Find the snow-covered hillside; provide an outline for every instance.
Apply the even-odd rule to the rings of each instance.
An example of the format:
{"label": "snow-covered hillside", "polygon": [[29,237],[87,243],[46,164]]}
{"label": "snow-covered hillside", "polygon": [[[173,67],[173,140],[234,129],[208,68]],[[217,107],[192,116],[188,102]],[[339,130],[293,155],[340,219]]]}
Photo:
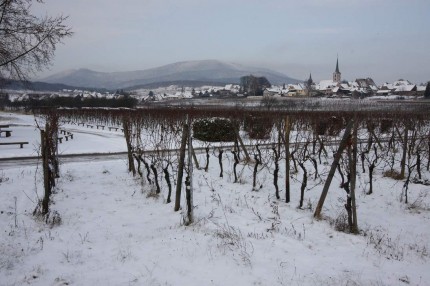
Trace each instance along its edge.
{"label": "snow-covered hillside", "polygon": [[61,83],[73,86],[97,88],[117,89],[152,83],[156,83],[176,81],[209,81],[225,83],[237,83],[241,77],[251,74],[258,76],[266,76],[272,84],[292,83],[297,81],[281,73],[264,68],[243,66],[238,64],[219,61],[217,60],[202,60],[200,61],[193,61],[179,62],[159,67],[144,70],[121,72],[98,72],[86,69],[73,70],[52,75],[40,81],[51,83]]}

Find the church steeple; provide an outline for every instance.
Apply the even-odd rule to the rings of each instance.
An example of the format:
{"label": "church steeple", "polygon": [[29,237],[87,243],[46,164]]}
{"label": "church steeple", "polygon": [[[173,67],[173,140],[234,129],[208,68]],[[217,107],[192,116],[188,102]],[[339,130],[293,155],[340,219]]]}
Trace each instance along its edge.
{"label": "church steeple", "polygon": [[311,72],[309,78],[307,81],[308,86],[310,86],[314,83],[312,77]]}
{"label": "church steeple", "polygon": [[338,62],[338,58],[337,57],[336,68],[335,72],[337,73],[340,73],[339,68]]}
{"label": "church steeple", "polygon": [[333,82],[338,82],[338,84],[341,80],[341,74],[339,70],[339,67],[338,58],[337,56],[336,68],[335,72],[333,74]]}

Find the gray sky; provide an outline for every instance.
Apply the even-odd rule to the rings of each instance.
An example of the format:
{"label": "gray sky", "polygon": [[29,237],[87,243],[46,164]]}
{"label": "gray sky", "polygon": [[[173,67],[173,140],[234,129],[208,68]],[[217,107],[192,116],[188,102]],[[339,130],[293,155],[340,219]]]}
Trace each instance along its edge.
{"label": "gray sky", "polygon": [[58,46],[55,59],[51,68],[38,76],[43,76],[69,69],[87,68],[99,71],[122,71],[146,69],[180,61],[214,59],[274,69],[294,78],[306,79],[311,71],[314,80],[331,79],[338,53],[342,79],[353,80],[360,77],[371,77],[379,84],[385,81],[391,82],[400,78],[408,79],[416,83],[430,81],[430,0],[197,0],[46,0],[44,5],[34,4],[35,13],[54,15],[69,15],[68,23],[75,33],[73,37],[65,40],[64,45]]}

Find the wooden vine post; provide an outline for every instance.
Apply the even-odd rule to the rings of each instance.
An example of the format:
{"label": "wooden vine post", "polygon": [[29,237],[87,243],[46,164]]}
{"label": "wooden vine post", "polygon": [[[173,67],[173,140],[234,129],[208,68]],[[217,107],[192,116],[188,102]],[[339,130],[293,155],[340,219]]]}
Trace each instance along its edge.
{"label": "wooden vine post", "polygon": [[183,127],[179,157],[178,170],[176,188],[176,193],[174,211],[178,211],[180,208],[181,194],[183,177],[183,173],[185,161],[186,145],[188,136],[188,132],[189,128],[187,122],[184,122]]}
{"label": "wooden vine post", "polygon": [[323,205],[325,200],[332,180],[336,170],[338,164],[341,157],[342,153],[346,147],[349,141],[352,128],[354,124],[354,120],[351,120],[347,125],[338,149],[334,157],[329,173],[321,194],[318,204],[314,213],[314,217],[319,218],[321,217],[321,213]]}
{"label": "wooden vine post", "polygon": [[285,194],[286,203],[290,203],[290,148],[289,150],[290,142],[290,136],[291,126],[290,117],[286,115],[285,122],[285,152],[286,156],[285,165],[285,182],[286,196]]}
{"label": "wooden vine post", "polygon": [[193,221],[193,166],[192,159],[193,151],[192,142],[191,125],[191,121],[188,117],[187,122],[188,131],[187,129],[188,140],[188,175],[186,179],[186,190],[187,210],[186,225],[190,225]]}
{"label": "wooden vine post", "polygon": [[355,194],[356,184],[357,170],[356,172],[357,161],[357,157],[358,125],[356,118],[355,117],[353,128],[351,140],[352,146],[352,154],[349,154],[350,158],[349,157],[350,167],[351,180],[350,183],[350,191],[352,211],[352,225],[351,230],[350,228],[351,233],[358,233],[358,223],[357,219],[356,200]]}
{"label": "wooden vine post", "polygon": [[406,122],[403,136],[402,156],[401,162],[401,166],[400,177],[401,179],[405,178],[406,156],[407,158],[408,142],[409,126],[408,122]]}

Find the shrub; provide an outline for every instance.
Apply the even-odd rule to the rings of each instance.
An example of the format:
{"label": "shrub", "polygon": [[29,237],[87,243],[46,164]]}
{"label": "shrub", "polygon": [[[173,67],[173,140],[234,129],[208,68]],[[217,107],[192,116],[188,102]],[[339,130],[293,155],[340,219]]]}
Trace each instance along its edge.
{"label": "shrub", "polygon": [[234,124],[230,120],[221,118],[216,118],[212,119],[203,119],[195,121],[193,125],[193,137],[198,140],[210,142],[231,142],[235,140]]}
{"label": "shrub", "polygon": [[401,176],[401,175],[398,171],[394,170],[388,170],[383,173],[383,177],[386,177],[391,178],[396,180],[400,180],[404,179],[404,176]]}

